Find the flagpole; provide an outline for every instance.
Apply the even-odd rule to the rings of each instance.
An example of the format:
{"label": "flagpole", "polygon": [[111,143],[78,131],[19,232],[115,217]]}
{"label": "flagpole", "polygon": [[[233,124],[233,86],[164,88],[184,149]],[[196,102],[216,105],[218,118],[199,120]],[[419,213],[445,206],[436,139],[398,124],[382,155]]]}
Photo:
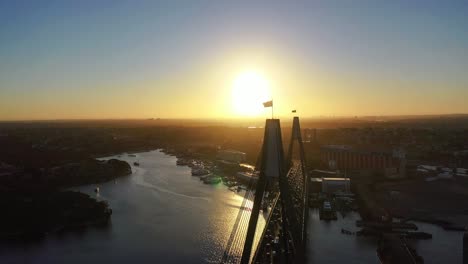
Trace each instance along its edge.
{"label": "flagpole", "polygon": [[273,118],[274,114],[273,116],[274,110],[273,111],[274,106],[272,105],[271,109],[272,107],[272,112],[271,110],[272,114],[272,120]]}
{"label": "flagpole", "polygon": [[274,110],[273,107],[274,109],[273,101],[273,97],[271,98],[272,104],[272,120],[274,117]]}
{"label": "flagpole", "polygon": [[272,108],[271,111],[271,119],[275,118],[274,117],[273,102],[273,100],[269,100],[271,101],[264,102],[263,105],[266,109],[266,107],[270,107]]}

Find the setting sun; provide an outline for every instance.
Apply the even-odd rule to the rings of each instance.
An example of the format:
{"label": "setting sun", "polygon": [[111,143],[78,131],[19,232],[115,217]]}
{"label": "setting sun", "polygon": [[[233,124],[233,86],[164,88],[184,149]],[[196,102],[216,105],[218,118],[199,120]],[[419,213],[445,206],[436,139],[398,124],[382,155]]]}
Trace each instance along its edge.
{"label": "setting sun", "polygon": [[239,74],[234,80],[232,86],[232,97],[233,109],[236,114],[246,116],[252,116],[259,115],[263,110],[262,103],[271,99],[270,87],[269,83],[265,77],[259,73],[255,71],[246,71]]}

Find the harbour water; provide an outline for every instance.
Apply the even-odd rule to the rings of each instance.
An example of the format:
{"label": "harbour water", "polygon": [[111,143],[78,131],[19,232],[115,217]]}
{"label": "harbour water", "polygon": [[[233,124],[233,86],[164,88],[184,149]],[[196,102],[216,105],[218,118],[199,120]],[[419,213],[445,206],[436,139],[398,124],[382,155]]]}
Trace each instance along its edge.
{"label": "harbour water", "polygon": [[[127,161],[132,167],[133,174],[99,185],[100,191],[98,195],[94,191],[96,185],[83,186],[74,189],[88,194],[101,200],[107,200],[113,210],[110,225],[106,228],[91,228],[78,232],[67,232],[61,235],[51,234],[41,241],[30,244],[4,244],[0,246],[0,263],[142,263],[217,263],[222,255],[243,198],[243,193],[234,193],[221,184],[213,185],[206,185],[196,177],[191,176],[190,168],[183,166],[176,166],[176,159],[157,150],[133,155],[124,154],[111,157]],[[139,166],[132,165],[137,160]]]}
{"label": "harbour water", "polygon": [[377,240],[372,238],[360,237],[353,235],[346,235],[341,233],[341,228],[354,232],[359,230],[354,223],[361,218],[359,214],[354,212],[349,213],[344,217],[338,213],[336,221],[320,221],[318,209],[309,209],[308,241],[309,255],[308,253],[309,263],[346,263],[350,264],[371,263],[380,263],[376,253],[377,245]]}
{"label": "harbour water", "polygon": [[[105,228],[91,228],[81,231],[67,232],[61,235],[51,234],[41,241],[27,244],[0,244],[0,263],[110,263],[218,263],[229,236],[243,198],[242,193],[234,193],[221,184],[215,185],[206,185],[196,177],[191,176],[189,167],[176,166],[176,158],[157,151],[150,151],[129,156],[124,154],[113,157],[124,160],[132,164],[133,174],[101,185],[99,194],[94,193],[95,185],[83,186],[74,189],[109,202],[113,212],[110,225]],[[309,227],[309,263],[378,263],[376,252],[376,240],[341,234],[341,228],[356,231],[355,222],[360,216],[356,213],[349,213],[344,219],[340,214],[337,221],[326,222],[319,220],[318,212],[311,208]],[[415,246],[425,259],[425,263],[461,263],[461,232],[447,232],[435,226],[422,224],[421,230],[433,233],[434,240],[416,242]],[[135,160],[141,165],[133,166]],[[265,223],[261,218],[260,225]]]}
{"label": "harbour water", "polygon": [[[309,255],[309,263],[346,263],[350,264],[371,263],[380,263],[376,252],[378,240],[375,238],[344,234],[340,233],[342,228],[352,232],[356,232],[360,229],[355,226],[356,221],[361,219],[358,213],[352,212],[345,215],[338,214],[338,219],[335,221],[320,221],[319,214],[317,209],[310,209],[309,214],[309,224],[308,229],[309,235],[308,239]],[[436,225],[418,222],[414,222],[418,227],[418,231],[426,232],[433,235],[433,239],[423,240],[415,240],[409,241],[412,246],[424,259],[424,263],[442,264],[449,263],[462,263],[462,241],[463,233],[456,231],[447,231]]]}

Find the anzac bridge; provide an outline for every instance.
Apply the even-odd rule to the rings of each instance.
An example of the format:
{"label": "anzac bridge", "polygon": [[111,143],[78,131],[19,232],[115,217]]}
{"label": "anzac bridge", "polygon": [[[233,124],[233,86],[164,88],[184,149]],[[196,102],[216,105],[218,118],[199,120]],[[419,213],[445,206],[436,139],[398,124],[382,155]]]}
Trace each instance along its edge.
{"label": "anzac bridge", "polygon": [[[280,119],[267,119],[266,121],[263,144],[256,166],[258,178],[251,180],[246,192],[240,209],[220,262],[225,263],[306,263],[307,226],[308,216],[308,180],[299,120],[298,116],[294,117],[291,136],[286,154],[284,151],[280,123]],[[263,221],[258,221],[260,216]]]}

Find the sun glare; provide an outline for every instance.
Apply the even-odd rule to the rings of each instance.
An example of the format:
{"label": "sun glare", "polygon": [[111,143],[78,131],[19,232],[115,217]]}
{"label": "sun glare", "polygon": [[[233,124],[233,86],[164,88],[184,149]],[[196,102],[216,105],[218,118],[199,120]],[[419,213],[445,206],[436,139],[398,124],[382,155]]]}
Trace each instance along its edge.
{"label": "sun glare", "polygon": [[233,109],[236,114],[246,116],[255,116],[261,114],[263,110],[263,106],[262,103],[271,99],[270,89],[269,84],[266,78],[262,75],[257,72],[253,71],[245,71],[238,75],[234,80],[232,86],[232,97]]}

